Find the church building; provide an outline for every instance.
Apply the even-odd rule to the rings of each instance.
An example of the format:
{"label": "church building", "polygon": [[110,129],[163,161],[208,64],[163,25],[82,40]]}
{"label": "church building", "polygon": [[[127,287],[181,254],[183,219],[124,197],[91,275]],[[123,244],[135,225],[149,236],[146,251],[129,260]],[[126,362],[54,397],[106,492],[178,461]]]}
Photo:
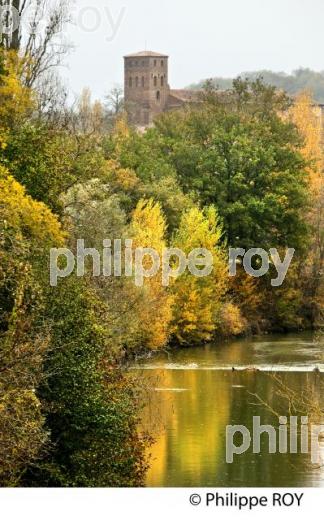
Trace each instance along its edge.
{"label": "church building", "polygon": [[182,107],[185,103],[194,101],[198,95],[198,91],[182,90],[172,90],[169,85],[168,64],[169,57],[165,54],[162,54],[150,51],[145,51],[128,55],[124,57],[124,93],[126,109],[130,116],[131,122],[137,126],[142,127],[147,127],[153,124],[155,116],[164,112]]}

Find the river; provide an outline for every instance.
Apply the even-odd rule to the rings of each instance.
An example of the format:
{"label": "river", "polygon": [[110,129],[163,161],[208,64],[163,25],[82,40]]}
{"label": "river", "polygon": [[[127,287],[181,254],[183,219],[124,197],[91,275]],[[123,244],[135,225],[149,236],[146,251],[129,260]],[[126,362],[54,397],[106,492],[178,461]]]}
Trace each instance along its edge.
{"label": "river", "polygon": [[[292,335],[260,337],[158,353],[139,362],[132,368],[140,372],[147,382],[148,390],[148,403],[144,415],[144,422],[155,435],[156,441],[151,449],[151,465],[147,475],[147,486],[154,487],[232,487],[303,486],[324,487],[324,465],[311,463],[310,454],[292,453],[269,453],[269,442],[267,434],[261,435],[261,453],[253,453],[252,446],[240,455],[234,455],[232,463],[226,462],[226,425],[244,425],[252,434],[253,428],[253,416],[259,416],[261,424],[272,425],[278,430],[278,414],[286,416],[289,423],[291,415],[301,416],[305,411],[288,410],[287,392],[291,392],[293,404],[301,398],[309,401],[315,408],[324,403],[324,365],[324,341],[309,333]],[[237,444],[242,443],[242,435],[234,438]],[[287,389],[282,394],[283,384]]]}

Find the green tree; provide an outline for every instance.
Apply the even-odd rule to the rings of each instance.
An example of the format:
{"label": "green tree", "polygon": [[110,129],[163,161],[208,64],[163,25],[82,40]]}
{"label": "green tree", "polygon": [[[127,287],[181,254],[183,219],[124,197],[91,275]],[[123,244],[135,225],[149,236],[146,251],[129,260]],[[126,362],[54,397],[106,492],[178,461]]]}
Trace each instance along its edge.
{"label": "green tree", "polygon": [[[164,142],[155,132],[148,131],[142,135],[130,129],[123,120],[119,120],[113,133],[104,140],[104,147],[107,159],[109,158],[107,171],[110,179],[117,192],[124,200],[126,211],[131,212],[142,198],[148,199],[152,198],[160,203],[167,220],[169,235],[178,227],[182,212],[192,206],[193,202],[189,196],[184,194],[179,184],[175,170],[168,159]],[[133,181],[129,186],[124,182],[118,182],[122,177],[124,181],[128,178]],[[113,178],[110,173],[114,173]]]}
{"label": "green tree", "polygon": [[237,79],[232,90],[224,96],[210,88],[206,90],[201,103],[184,111],[163,115],[156,125],[159,139],[164,136],[163,145],[173,166],[177,171],[179,182],[186,193],[194,192],[203,205],[215,204],[224,224],[224,228],[229,245],[246,248],[259,247],[266,249],[279,245],[303,249],[307,230],[304,217],[307,202],[306,163],[298,150],[301,140],[295,127],[281,117],[280,113],[289,107],[289,100],[282,94],[258,81],[251,83]]}
{"label": "green tree", "polygon": [[47,457],[29,469],[25,480],[29,485],[83,487],[139,486],[143,483],[146,467],[145,449],[148,439],[138,432],[139,395],[136,383],[113,367],[113,359],[109,360],[105,344],[108,334],[109,325],[104,322],[103,304],[89,288],[74,277],[67,278],[56,288],[49,290],[43,315],[51,322],[51,339],[49,347],[50,352],[45,365],[47,379],[38,392],[46,412],[46,426],[50,432],[51,449]]}

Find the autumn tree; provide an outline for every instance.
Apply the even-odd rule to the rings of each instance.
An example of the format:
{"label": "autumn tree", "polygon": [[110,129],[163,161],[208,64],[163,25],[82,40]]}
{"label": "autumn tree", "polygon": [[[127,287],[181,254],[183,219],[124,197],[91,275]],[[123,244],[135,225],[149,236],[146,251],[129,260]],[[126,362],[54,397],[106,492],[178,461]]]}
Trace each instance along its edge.
{"label": "autumn tree", "polygon": [[[123,291],[123,286],[114,285],[111,290],[73,275],[54,290],[49,284],[49,251],[51,247],[71,246],[72,240],[78,233],[97,241],[105,232],[105,223],[109,222],[114,233],[119,233],[124,225],[124,215],[114,194],[106,193],[103,178],[107,181],[106,161],[96,132],[77,130],[71,117],[68,128],[57,125],[47,118],[36,120],[28,102],[35,94],[23,84],[15,68],[20,63],[12,51],[1,51],[0,95],[1,99],[0,160],[0,447],[0,485],[20,486],[134,486],[143,484],[146,467],[146,436],[139,433],[139,384],[131,378],[126,378],[118,368],[126,344],[131,345],[131,335],[119,331],[122,323],[125,330],[129,324],[129,310],[124,311],[122,304],[129,301]],[[112,293],[121,306],[113,310],[109,297]]]}
{"label": "autumn tree", "polygon": [[27,87],[22,84],[21,80],[21,76],[23,65],[23,61],[14,51],[6,52],[0,49],[0,58],[1,62],[0,73],[0,124],[2,128],[8,128],[16,127],[23,122],[31,111],[34,105],[34,93]]}
{"label": "autumn tree", "polygon": [[312,317],[312,321],[319,323],[321,319],[320,316],[323,305],[323,279],[324,257],[324,195],[323,172],[323,131],[321,121],[321,114],[318,113],[319,109],[315,104],[309,92],[305,91],[297,96],[294,104],[290,111],[290,115],[291,119],[297,127],[303,139],[303,143],[301,151],[307,162],[307,166],[308,182],[311,200],[310,208],[308,216],[308,220],[312,229],[312,245],[304,263],[304,276],[308,303]]}
{"label": "autumn tree", "polygon": [[176,279],[172,287],[172,293],[174,297],[173,316],[171,331],[180,344],[195,344],[211,340],[217,331],[222,305],[222,300],[226,292],[228,284],[228,271],[221,239],[223,231],[217,214],[213,206],[202,210],[194,208],[184,213],[178,230],[175,235],[173,242],[174,247],[179,248],[188,256],[196,248],[205,248],[211,253],[213,262],[212,271],[208,276],[200,277],[188,272]]}
{"label": "autumn tree", "polygon": [[[143,286],[139,289],[142,294],[142,300],[139,304],[139,313],[141,324],[141,330],[143,345],[154,350],[164,346],[167,343],[169,335],[169,326],[172,315],[171,307],[172,299],[166,288],[162,284],[162,274],[160,268],[157,273],[143,280]],[[159,203],[155,203],[152,199],[148,200],[143,199],[139,201],[133,213],[130,228],[130,236],[133,241],[133,246],[134,250],[138,248],[147,248],[154,249],[161,260],[163,251],[166,247],[166,221]],[[145,270],[151,270],[153,259],[148,255],[144,255],[140,262]],[[141,266],[137,265],[137,269]]]}
{"label": "autumn tree", "polygon": [[42,367],[48,347],[49,337],[49,326],[37,320],[44,304],[42,285],[40,281],[46,271],[48,248],[63,245],[64,235],[57,219],[44,204],[33,201],[25,192],[24,188],[18,183],[0,166],[0,366],[0,457],[1,461],[0,476],[0,485],[13,486],[19,483],[21,475],[27,466],[37,460],[49,438],[36,389],[44,377]]}

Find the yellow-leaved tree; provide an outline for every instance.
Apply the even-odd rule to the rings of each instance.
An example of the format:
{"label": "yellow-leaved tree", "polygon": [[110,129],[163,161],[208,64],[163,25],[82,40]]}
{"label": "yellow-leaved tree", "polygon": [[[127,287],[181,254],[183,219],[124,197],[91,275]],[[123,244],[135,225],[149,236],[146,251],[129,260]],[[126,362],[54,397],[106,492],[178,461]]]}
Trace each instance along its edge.
{"label": "yellow-leaved tree", "polygon": [[293,122],[297,127],[304,141],[301,150],[302,155],[309,163],[308,170],[310,188],[314,194],[318,194],[323,181],[323,174],[322,176],[323,164],[322,133],[321,116],[320,109],[313,100],[310,92],[303,91],[296,97],[295,101],[290,110],[290,115]]}
{"label": "yellow-leaved tree", "polygon": [[41,379],[44,356],[48,344],[49,332],[43,324],[38,322],[38,314],[43,304],[42,283],[48,282],[49,272],[47,268],[50,246],[57,247],[64,243],[64,235],[57,219],[45,205],[35,201],[25,193],[24,189],[0,164],[0,357],[0,483],[7,486],[14,486],[27,465],[38,457],[48,437],[45,429],[40,402],[35,391]]}
{"label": "yellow-leaved tree", "polygon": [[205,277],[197,277],[187,271],[176,279],[172,287],[174,298],[172,332],[176,339],[182,344],[193,344],[211,340],[217,329],[222,306],[222,301],[228,287],[228,269],[224,250],[221,244],[222,228],[215,209],[211,207],[205,208],[203,211],[195,207],[183,214],[179,229],[176,233],[173,242],[174,247],[179,248],[188,256],[192,250],[199,248],[206,248],[213,256],[213,269],[211,274]]}
{"label": "yellow-leaved tree", "polygon": [[[162,286],[162,273],[160,268],[157,273],[153,276],[148,277],[143,280],[143,286],[138,289],[141,294],[141,297],[138,302],[137,309],[141,323],[142,345],[153,349],[157,349],[162,347],[167,343],[169,336],[169,327],[172,316],[172,298],[167,288]],[[163,251],[166,247],[165,234],[166,236],[166,221],[159,203],[155,203],[153,199],[148,200],[141,199],[138,203],[133,213],[130,229],[133,242],[133,248],[147,248],[154,249],[158,254],[161,260]],[[152,258],[148,255],[143,257],[142,264],[145,270],[149,270],[152,266]]]}
{"label": "yellow-leaved tree", "polygon": [[3,128],[10,128],[13,124],[18,124],[32,108],[34,104],[34,94],[32,90],[22,84],[21,77],[23,73],[24,62],[15,51],[5,51],[0,49],[0,126]]}
{"label": "yellow-leaved tree", "polygon": [[307,169],[310,195],[310,211],[308,217],[308,221],[312,229],[312,246],[309,250],[308,256],[304,262],[306,297],[306,304],[309,308],[309,312],[312,322],[316,324],[323,323],[324,291],[323,273],[324,265],[324,208],[323,143],[323,134],[321,109],[317,106],[309,92],[305,91],[298,95],[292,108],[290,115],[293,122],[297,127],[304,141],[301,151],[302,154],[309,164]]}

